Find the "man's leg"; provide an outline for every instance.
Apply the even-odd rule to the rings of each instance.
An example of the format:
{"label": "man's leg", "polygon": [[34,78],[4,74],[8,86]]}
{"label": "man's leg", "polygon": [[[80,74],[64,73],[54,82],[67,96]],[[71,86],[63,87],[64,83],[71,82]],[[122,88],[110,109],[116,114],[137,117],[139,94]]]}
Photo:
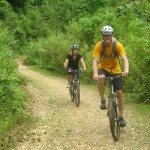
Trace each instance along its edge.
{"label": "man's leg", "polygon": [[114,85],[116,92],[118,100],[118,105],[120,114],[119,115],[119,119],[120,127],[122,127],[126,126],[126,122],[123,117],[124,105],[124,95],[122,89],[123,91],[123,79],[121,78],[117,78],[119,79],[114,80]]}
{"label": "man's leg", "polygon": [[105,81],[104,77],[107,76],[108,73],[103,69],[99,69],[98,72],[99,77],[98,82],[98,89],[101,101],[100,109],[101,108],[103,110],[107,109],[106,108],[106,103],[104,95],[105,87],[104,81]]}
{"label": "man's leg", "polygon": [[[100,80],[98,80],[98,87],[99,95],[101,99],[101,103],[105,98],[104,97],[104,90],[105,92],[104,88],[105,90],[104,83],[104,79]],[[102,78],[103,77],[105,76],[100,75],[102,76],[98,76]]]}
{"label": "man's leg", "polygon": [[116,93],[117,93],[118,103],[120,115],[120,117],[123,117],[124,103],[124,96],[122,90],[117,90]]}

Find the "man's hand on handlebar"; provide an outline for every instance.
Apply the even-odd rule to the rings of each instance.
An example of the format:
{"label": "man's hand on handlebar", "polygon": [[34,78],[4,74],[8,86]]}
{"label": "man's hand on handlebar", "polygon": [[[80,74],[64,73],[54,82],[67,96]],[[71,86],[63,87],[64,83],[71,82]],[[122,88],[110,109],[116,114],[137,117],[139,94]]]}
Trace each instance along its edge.
{"label": "man's hand on handlebar", "polygon": [[128,75],[128,73],[129,72],[125,71],[123,72],[122,73],[123,78],[124,77]]}
{"label": "man's hand on handlebar", "polygon": [[93,78],[94,80],[98,80],[98,75],[94,75]]}

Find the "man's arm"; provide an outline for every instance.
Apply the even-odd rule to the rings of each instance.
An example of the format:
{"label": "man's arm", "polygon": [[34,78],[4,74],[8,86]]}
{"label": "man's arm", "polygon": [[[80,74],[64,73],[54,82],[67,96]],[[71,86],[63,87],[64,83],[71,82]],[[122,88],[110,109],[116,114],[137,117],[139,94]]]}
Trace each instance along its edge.
{"label": "man's arm", "polygon": [[98,58],[93,58],[93,65],[92,63],[93,70],[93,75],[94,73],[93,78],[95,80],[99,79],[98,78]]}
{"label": "man's arm", "polygon": [[64,68],[66,69],[68,65],[69,61],[69,59],[66,59],[64,63]]}
{"label": "man's arm", "polygon": [[122,76],[127,76],[129,72],[129,66],[128,59],[126,55],[121,56],[122,60],[123,58],[124,66],[124,71],[122,72]]}
{"label": "man's arm", "polygon": [[80,59],[84,72],[85,70],[86,72],[86,66],[83,58]]}

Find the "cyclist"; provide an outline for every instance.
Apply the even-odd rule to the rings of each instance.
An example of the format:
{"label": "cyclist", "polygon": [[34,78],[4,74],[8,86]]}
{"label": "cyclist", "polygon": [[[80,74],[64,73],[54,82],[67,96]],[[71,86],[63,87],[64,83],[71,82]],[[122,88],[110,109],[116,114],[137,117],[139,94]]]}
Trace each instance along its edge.
{"label": "cyclist", "polygon": [[79,51],[79,49],[77,45],[72,45],[71,50],[72,50],[71,53],[68,54],[65,60],[64,64],[64,68],[68,70],[68,74],[67,76],[68,82],[68,86],[67,86],[69,89],[70,85],[70,84],[72,80],[72,73],[69,72],[69,70],[78,70],[79,68],[79,62],[81,62],[82,66],[84,71],[86,71],[86,68],[85,63],[83,59],[82,55],[80,55],[78,51]]}
{"label": "cyclist", "polygon": [[[116,45],[116,52],[118,55],[117,57],[114,53],[113,48],[113,43],[115,39],[113,37],[113,28],[110,26],[104,26],[102,29],[102,36],[105,50],[103,55],[101,55],[102,49],[102,41],[98,42],[95,46],[93,54],[93,74],[94,72],[93,78],[94,80],[98,80],[98,85],[99,95],[100,95],[101,103],[100,108],[103,110],[107,109],[106,108],[106,102],[104,97],[104,77],[105,77],[111,74],[114,75],[122,74],[122,76],[127,76],[129,72],[129,65],[127,57],[124,49],[122,44],[121,43],[117,41]],[[114,79],[114,88],[117,94],[118,99],[118,103],[120,114],[119,120],[120,124],[121,128],[122,127],[126,126],[126,122],[123,117],[124,102],[123,87],[123,79],[121,78],[116,78],[118,79]],[[122,72],[121,73],[120,63],[118,57],[118,56],[121,57],[123,60],[124,67],[124,71]],[[98,77],[103,78],[103,80],[99,80],[97,79],[100,78]],[[100,62],[98,65],[98,61],[100,57]]]}

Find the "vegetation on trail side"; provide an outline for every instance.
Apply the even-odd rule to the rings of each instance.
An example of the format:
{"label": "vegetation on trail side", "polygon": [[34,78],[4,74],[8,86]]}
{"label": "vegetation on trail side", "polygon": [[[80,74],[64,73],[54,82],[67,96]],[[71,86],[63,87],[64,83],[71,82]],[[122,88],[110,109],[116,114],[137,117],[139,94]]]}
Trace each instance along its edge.
{"label": "vegetation on trail side", "polygon": [[4,131],[11,127],[21,118],[23,119],[25,116],[25,109],[23,104],[26,98],[25,97],[25,93],[21,89],[20,78],[18,75],[17,65],[16,64],[13,57],[13,53],[11,50],[11,49],[14,45],[15,41],[13,35],[9,34],[8,29],[4,27],[4,23],[0,23],[0,69],[0,123],[1,121],[0,128],[0,137],[4,132]]}

